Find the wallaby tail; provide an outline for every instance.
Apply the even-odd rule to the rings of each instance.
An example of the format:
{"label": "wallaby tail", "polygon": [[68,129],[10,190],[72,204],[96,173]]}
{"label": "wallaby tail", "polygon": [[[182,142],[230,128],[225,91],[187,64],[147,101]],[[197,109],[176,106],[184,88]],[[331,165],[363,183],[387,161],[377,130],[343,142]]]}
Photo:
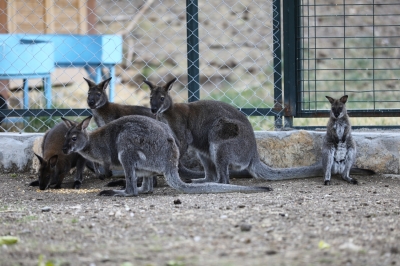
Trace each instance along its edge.
{"label": "wallaby tail", "polygon": [[372,175],[376,174],[376,172],[372,170],[368,169],[358,168],[351,168],[350,173],[350,174],[357,175]]}
{"label": "wallaby tail", "polygon": [[[203,171],[198,171],[189,169],[184,166],[180,164],[179,167],[179,176],[183,179],[187,180],[196,179],[201,179],[205,177],[205,172]],[[248,178],[252,177],[250,173],[246,170],[239,171],[231,170],[229,172],[229,176],[232,177],[242,178],[246,177]]]}
{"label": "wallaby tail", "polygon": [[188,180],[193,179],[200,179],[205,177],[205,172],[203,171],[198,171],[189,169],[184,166],[185,165],[179,164],[179,176],[181,176],[183,178]]}
{"label": "wallaby tail", "polygon": [[262,162],[257,158],[249,165],[248,171],[256,178],[268,180],[283,180],[300,178],[313,177],[323,176],[323,169],[321,163],[317,163],[310,166],[299,167],[287,168],[272,168],[268,166]]}
{"label": "wallaby tail", "polygon": [[181,180],[176,170],[174,170],[170,173],[166,173],[164,174],[167,184],[173,188],[185,193],[194,194],[199,193],[197,194],[208,193],[218,193],[241,192],[246,193],[251,192],[263,192],[272,191],[272,188],[268,187],[252,187],[236,185],[215,183],[203,183],[199,184],[185,183]]}

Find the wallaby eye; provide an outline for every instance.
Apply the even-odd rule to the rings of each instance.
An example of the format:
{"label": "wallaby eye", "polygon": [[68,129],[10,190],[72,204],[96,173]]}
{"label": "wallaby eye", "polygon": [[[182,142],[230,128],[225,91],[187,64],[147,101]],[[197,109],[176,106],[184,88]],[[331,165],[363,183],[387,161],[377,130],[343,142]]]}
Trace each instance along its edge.
{"label": "wallaby eye", "polygon": [[163,101],[164,101],[165,97],[161,97],[160,100]]}
{"label": "wallaby eye", "polygon": [[97,96],[100,96],[102,94],[99,92],[97,92]]}
{"label": "wallaby eye", "polygon": [[75,137],[74,135],[71,139],[74,141],[78,140],[77,139],[76,135]]}

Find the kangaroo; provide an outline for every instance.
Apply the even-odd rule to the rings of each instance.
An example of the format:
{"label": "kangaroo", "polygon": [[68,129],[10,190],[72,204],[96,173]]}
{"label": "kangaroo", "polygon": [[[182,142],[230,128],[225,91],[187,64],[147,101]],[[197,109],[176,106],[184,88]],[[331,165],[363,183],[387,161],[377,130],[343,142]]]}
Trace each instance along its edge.
{"label": "kangaroo", "polygon": [[[235,192],[263,192],[272,190],[268,187],[250,187],[215,183],[195,184],[186,183],[181,180],[178,173],[179,157],[179,150],[171,131],[167,125],[149,117],[133,115],[135,116],[125,116],[109,123],[89,133],[85,131],[92,117],[90,116],[83,120],[77,125],[65,118],[62,118],[68,129],[63,147],[63,152],[67,154],[73,152],[77,152],[88,159],[101,164],[105,163],[117,167],[123,167],[126,180],[126,186],[124,190],[105,190],[99,193],[99,195],[110,196],[136,196],[140,193],[151,193],[153,189],[152,182],[152,176],[156,174],[163,174],[168,185],[184,193],[212,193]],[[143,177],[143,182],[141,187],[137,187],[137,177]]]}
{"label": "kangaroo", "polygon": [[62,151],[64,140],[64,136],[68,130],[64,123],[59,123],[46,133],[43,138],[42,149],[43,157],[35,154],[40,163],[39,174],[38,180],[30,183],[31,186],[38,186],[42,191],[54,185],[54,188],[61,188],[61,184],[64,178],[74,166],[76,169],[76,174],[73,188],[79,189],[82,183],[83,178],[82,175],[86,161],[82,156],[77,153],[72,153],[66,156]]}
{"label": "kangaroo", "polygon": [[[351,126],[347,112],[346,104],[349,95],[344,95],[339,99],[335,99],[331,97],[327,96],[326,97],[331,104],[330,117],[327,126],[327,131],[323,141],[322,150],[322,163],[324,174],[324,185],[330,185],[331,174],[340,174],[342,178],[352,184],[358,184],[357,180],[349,176],[351,169],[356,157],[356,144],[351,133]],[[363,174],[374,174],[375,172],[371,170],[354,168],[351,170],[357,170]]]}
{"label": "kangaroo", "polygon": [[[98,127],[103,126],[121,117],[129,115],[139,115],[149,117],[154,119],[156,118],[149,108],[142,106],[125,105],[114,103],[109,103],[106,89],[111,79],[111,77],[97,84],[88,79],[84,78],[89,87],[87,102],[92,111],[93,117]],[[180,164],[178,173],[186,179],[200,178],[204,178],[204,172],[198,171],[193,171]],[[123,182],[117,181],[110,182],[107,186],[124,185],[124,180],[120,180]],[[112,175],[109,165],[104,165],[105,172],[107,177]],[[155,176],[153,182],[156,187],[157,180]],[[100,177],[104,179],[104,176]]]}
{"label": "kangaroo", "polygon": [[288,168],[271,168],[260,161],[253,129],[246,116],[231,105],[220,101],[202,100],[190,103],[174,103],[169,93],[176,79],[176,77],[162,86],[156,86],[149,81],[143,81],[149,86],[151,91],[150,97],[151,111],[156,114],[157,119],[169,125],[179,143],[180,153],[183,154],[190,145],[195,149],[205,169],[205,178],[192,180],[194,183],[209,182],[229,183],[228,170],[230,166],[235,170],[247,170],[252,177],[268,180],[280,180],[298,178],[322,176],[323,172],[322,164],[318,163],[311,166]]}

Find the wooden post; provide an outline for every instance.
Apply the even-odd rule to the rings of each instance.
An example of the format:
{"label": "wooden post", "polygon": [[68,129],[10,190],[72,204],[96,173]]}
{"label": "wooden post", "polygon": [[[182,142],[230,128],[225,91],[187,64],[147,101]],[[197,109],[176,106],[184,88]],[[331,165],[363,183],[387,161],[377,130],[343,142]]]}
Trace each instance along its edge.
{"label": "wooden post", "polygon": [[[8,33],[8,25],[7,21],[8,19],[8,15],[7,0],[0,0],[0,33]],[[8,99],[10,95],[9,90],[9,80],[0,80],[0,94],[4,99]]]}

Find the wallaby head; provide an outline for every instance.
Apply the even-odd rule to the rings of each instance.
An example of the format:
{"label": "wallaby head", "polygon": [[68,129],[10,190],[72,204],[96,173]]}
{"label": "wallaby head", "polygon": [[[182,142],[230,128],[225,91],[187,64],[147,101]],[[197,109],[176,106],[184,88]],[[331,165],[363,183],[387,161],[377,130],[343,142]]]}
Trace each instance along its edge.
{"label": "wallaby head", "polygon": [[111,79],[111,77],[97,84],[88,79],[84,78],[86,82],[87,82],[89,87],[87,99],[88,106],[92,109],[94,109],[98,108],[102,106],[108,102],[108,97],[106,91],[106,89]]}
{"label": "wallaby head", "polygon": [[347,114],[346,105],[345,105],[347,101],[348,97],[348,95],[344,95],[339,99],[335,99],[331,97],[327,96],[326,97],[329,101],[331,103],[331,107],[330,116],[335,119],[341,118]]}
{"label": "wallaby head", "polygon": [[69,154],[72,152],[77,152],[83,149],[86,145],[88,141],[88,136],[86,132],[86,129],[88,126],[92,117],[93,116],[90,116],[85,119],[79,123],[74,122],[62,117],[62,119],[67,127],[68,128],[68,132],[66,133],[65,138],[64,144],[62,149],[64,154]]}
{"label": "wallaby head", "polygon": [[58,178],[58,172],[56,168],[57,163],[58,159],[58,155],[54,155],[47,161],[43,158],[35,153],[35,154],[38,159],[40,163],[39,174],[39,186],[40,190],[44,190],[48,188],[50,185],[52,180],[54,180]]}
{"label": "wallaby head", "polygon": [[169,109],[172,104],[172,99],[169,94],[169,92],[171,89],[173,85],[176,80],[176,78],[174,78],[168,82],[163,86],[157,86],[153,84],[149,81],[145,80],[144,81],[150,88],[151,91],[150,96],[150,101],[151,109],[152,113],[157,114],[162,113]]}

